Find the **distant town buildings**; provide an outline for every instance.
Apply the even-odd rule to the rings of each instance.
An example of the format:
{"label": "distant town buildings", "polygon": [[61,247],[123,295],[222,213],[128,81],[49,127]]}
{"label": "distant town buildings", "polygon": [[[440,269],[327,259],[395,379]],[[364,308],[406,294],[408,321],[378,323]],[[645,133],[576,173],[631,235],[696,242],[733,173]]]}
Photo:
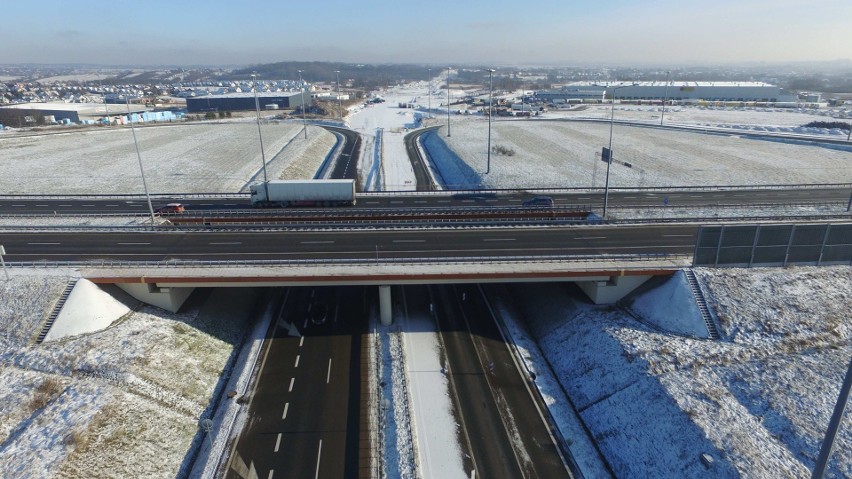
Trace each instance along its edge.
{"label": "distant town buildings", "polygon": [[580,102],[592,100],[602,100],[612,98],[614,91],[616,99],[627,100],[667,101],[682,103],[703,101],[708,102],[750,102],[773,103],[795,103],[798,98],[797,94],[784,91],[781,87],[761,82],[734,82],[653,81],[632,83],[625,82],[611,83],[595,83],[577,82],[564,85],[558,89],[536,92],[534,97],[551,102]]}

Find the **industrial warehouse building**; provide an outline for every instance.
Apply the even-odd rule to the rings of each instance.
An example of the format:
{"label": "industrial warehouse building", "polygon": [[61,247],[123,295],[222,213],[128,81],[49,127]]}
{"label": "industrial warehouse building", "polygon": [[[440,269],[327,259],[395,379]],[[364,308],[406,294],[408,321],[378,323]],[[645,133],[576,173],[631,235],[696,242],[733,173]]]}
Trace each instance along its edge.
{"label": "industrial warehouse building", "polygon": [[[254,94],[249,92],[243,93],[233,93],[222,95],[209,95],[198,97],[190,97],[186,98],[188,113],[254,110],[256,106]],[[267,110],[273,109],[290,109],[297,108],[302,105],[302,96],[301,92],[273,93],[264,92],[257,94],[259,108]],[[307,91],[304,95],[305,103],[310,104],[311,96]]]}
{"label": "industrial warehouse building", "polygon": [[126,114],[128,110],[135,114],[143,114],[145,107],[137,104],[123,105],[110,107],[101,103],[30,102],[30,103],[11,104],[0,107],[0,118],[4,118],[7,125],[20,127],[28,123],[35,123],[37,118],[43,119],[45,123],[83,123],[99,121],[107,116],[114,117]]}
{"label": "industrial warehouse building", "polygon": [[761,82],[696,82],[690,81],[662,82],[653,81],[632,83],[624,82],[607,84],[575,83],[564,85],[560,89],[536,92],[535,96],[546,101],[581,101],[600,100],[612,97],[614,92],[617,99],[628,100],[667,100],[675,102],[742,102],[787,103],[796,102],[798,95],[784,91],[781,87]]}

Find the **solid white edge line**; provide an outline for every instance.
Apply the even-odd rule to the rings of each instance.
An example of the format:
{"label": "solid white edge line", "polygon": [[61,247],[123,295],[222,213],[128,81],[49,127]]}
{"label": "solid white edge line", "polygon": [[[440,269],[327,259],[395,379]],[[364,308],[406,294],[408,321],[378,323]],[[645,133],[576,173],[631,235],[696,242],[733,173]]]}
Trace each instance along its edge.
{"label": "solid white edge line", "polygon": [[286,419],[288,412],[289,407],[289,403],[288,401],[285,405],[282,416],[282,420]]}
{"label": "solid white edge line", "polygon": [[278,452],[279,450],[280,445],[282,436],[282,433],[278,433],[276,442],[274,450],[274,452]]}
{"label": "solid white edge line", "polygon": [[292,378],[291,378],[288,390],[288,392],[292,392],[294,385],[295,377],[294,377]]}

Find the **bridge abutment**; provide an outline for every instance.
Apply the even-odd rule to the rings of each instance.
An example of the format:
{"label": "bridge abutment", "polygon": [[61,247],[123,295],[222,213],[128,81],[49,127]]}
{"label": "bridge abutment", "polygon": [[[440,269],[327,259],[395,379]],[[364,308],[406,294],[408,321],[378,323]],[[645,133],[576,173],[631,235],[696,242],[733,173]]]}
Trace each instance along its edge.
{"label": "bridge abutment", "polygon": [[606,281],[576,281],[576,283],[591,300],[596,304],[613,304],[631,292],[646,281],[652,277],[652,275],[633,275],[629,276],[612,276]]}
{"label": "bridge abutment", "polygon": [[151,283],[116,283],[117,286],[135,298],[148,304],[153,305],[172,312],[176,312],[194,290],[194,287],[159,287],[155,284]]}

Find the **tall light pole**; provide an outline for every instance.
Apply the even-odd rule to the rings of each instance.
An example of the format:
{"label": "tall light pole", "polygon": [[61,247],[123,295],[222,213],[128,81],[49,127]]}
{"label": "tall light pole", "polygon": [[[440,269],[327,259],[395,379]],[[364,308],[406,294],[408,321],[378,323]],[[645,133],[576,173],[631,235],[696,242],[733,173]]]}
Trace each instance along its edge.
{"label": "tall light pole", "polygon": [[670,72],[671,71],[667,71],[665,91],[664,99],[662,107],[662,110],[660,123],[661,127],[663,124],[663,120],[665,112],[665,108],[667,101],[667,93],[669,84]]}
{"label": "tall light pole", "polygon": [[447,70],[447,127],[447,137],[451,137],[450,124],[450,71],[450,67],[448,67]]}
{"label": "tall light pole", "polygon": [[488,69],[489,75],[489,83],[490,87],[489,92],[489,100],[488,123],[488,131],[487,154],[487,165],[486,174],[490,173],[491,144],[491,126],[493,110],[493,73],[496,71],[493,69]]}
{"label": "tall light pole", "polygon": [[265,155],[260,124],[259,105],[256,80],[256,73],[251,74],[252,80],[252,85],[256,107],[256,112],[257,126],[260,144],[260,149],[262,161],[262,167],[264,182],[264,187],[267,200],[268,202],[268,180],[267,176]]}
{"label": "tall light pole", "polygon": [[340,118],[342,121],[342,102],[340,94],[340,88],[339,75],[340,71],[336,69],[335,74],[336,72],[337,90],[338,105]]}
{"label": "tall light pole", "polygon": [[609,138],[609,144],[607,156],[607,164],[605,184],[605,191],[603,213],[603,218],[606,219],[607,213],[610,169],[613,157],[612,152],[613,125],[614,123],[614,114],[615,94],[618,89],[635,85],[621,85],[623,86],[614,87],[612,91],[611,105],[611,116]]}
{"label": "tall light pole", "polygon": [[428,75],[428,110],[431,118],[431,84],[432,86],[431,77],[431,69],[427,69]]}
{"label": "tall light pole", "polygon": [[301,104],[303,120],[303,127],[305,139],[309,138],[307,135],[306,112],[306,106],[304,98],[304,87],[302,79],[302,70],[298,70],[299,76],[300,89],[301,97]]}
{"label": "tall light pole", "polygon": [[131,124],[131,129],[140,170],[147,202],[153,227],[155,220],[154,213],[146,181],[140,152],[135,132],[134,122],[132,120],[129,105],[129,94],[125,94],[125,96],[128,118]]}
{"label": "tall light pole", "polygon": [[[526,111],[525,110],[524,100],[525,94],[525,78],[522,77],[522,93],[521,98],[522,112]],[[530,119],[531,117],[531,111],[530,113]]]}
{"label": "tall light pole", "polygon": [[106,99],[106,95],[105,90],[102,84],[99,79],[99,83],[101,87],[102,91],[104,107],[105,107],[105,114],[108,126],[109,125],[111,125],[111,122],[109,114],[108,105]]}

